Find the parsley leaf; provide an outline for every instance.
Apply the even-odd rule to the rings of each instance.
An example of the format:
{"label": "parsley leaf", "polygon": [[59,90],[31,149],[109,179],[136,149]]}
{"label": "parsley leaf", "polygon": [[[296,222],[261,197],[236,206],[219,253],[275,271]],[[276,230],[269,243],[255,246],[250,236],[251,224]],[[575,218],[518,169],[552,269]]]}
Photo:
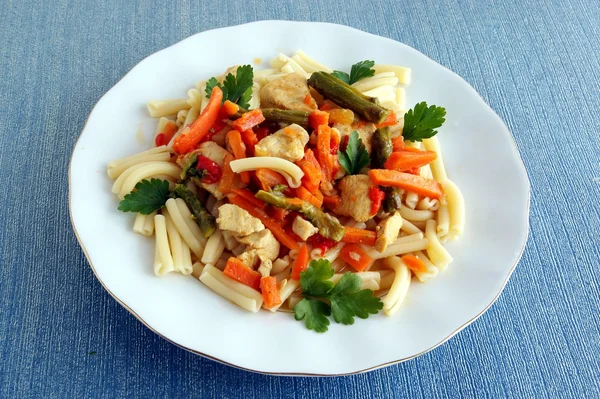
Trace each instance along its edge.
{"label": "parsley leaf", "polygon": [[150,180],[142,180],[141,182],[137,183],[133,191],[125,196],[123,200],[119,204],[118,209],[124,212],[138,212],[147,215],[163,207],[168,199],[169,191],[169,184],[167,180],[152,179]]}
{"label": "parsley leaf", "polygon": [[353,175],[358,174],[360,170],[370,163],[370,157],[363,144],[362,139],[358,137],[358,133],[355,129],[350,135],[347,146],[344,152],[338,151],[339,164],[345,169],[348,174]]}
{"label": "parsley leaf", "polygon": [[295,319],[299,321],[304,319],[306,327],[317,332],[326,332],[330,323],[329,319],[326,317],[330,315],[331,311],[330,307],[325,303],[317,299],[304,298],[294,306]]}
{"label": "parsley leaf", "polygon": [[405,114],[404,121],[403,136],[404,140],[419,141],[432,137],[438,133],[436,129],[442,126],[445,121],[446,112],[445,108],[432,105],[428,107],[426,102],[422,102],[417,104]]}
{"label": "parsley leaf", "polygon": [[331,74],[346,83],[351,85],[361,79],[369,77],[374,76],[375,70],[371,68],[375,65],[374,61],[369,60],[365,60],[352,65],[350,74],[340,71],[335,71]]}
{"label": "parsley leaf", "polygon": [[377,314],[379,310],[383,308],[383,304],[378,298],[373,295],[373,291],[369,290],[359,290],[362,283],[361,278],[354,274],[347,272],[342,277],[336,286],[330,291],[330,296],[332,315],[335,321],[346,325],[350,325],[354,323],[354,316],[364,319],[368,318],[369,314]]}
{"label": "parsley leaf", "polygon": [[244,109],[248,109],[250,105],[249,102],[252,96],[253,76],[253,68],[249,65],[244,65],[237,68],[235,77],[232,73],[227,74],[222,84],[213,77],[208,80],[205,90],[206,97],[209,98],[214,87],[217,86],[223,90],[223,102],[228,100],[237,104]]}
{"label": "parsley leaf", "polygon": [[330,322],[327,317],[331,315],[336,322],[347,325],[354,324],[354,317],[367,318],[371,314],[376,314],[384,306],[379,298],[375,297],[372,290],[360,290],[362,280],[356,275],[349,272],[343,275],[337,285],[333,284],[330,279],[334,275],[334,271],[329,260],[319,259],[321,260],[312,261],[307,269],[301,273],[300,282],[304,298],[294,307],[295,319],[304,321],[307,328],[318,332],[327,332]]}
{"label": "parsley leaf", "polygon": [[328,292],[334,288],[334,284],[329,279],[333,276],[334,272],[329,261],[324,259],[320,259],[311,262],[309,267],[301,274],[300,281],[303,293],[306,295],[319,297],[326,296]]}
{"label": "parsley leaf", "polygon": [[339,71],[335,70],[330,74],[337,78],[348,84],[349,84],[350,78],[349,74],[342,71]]}

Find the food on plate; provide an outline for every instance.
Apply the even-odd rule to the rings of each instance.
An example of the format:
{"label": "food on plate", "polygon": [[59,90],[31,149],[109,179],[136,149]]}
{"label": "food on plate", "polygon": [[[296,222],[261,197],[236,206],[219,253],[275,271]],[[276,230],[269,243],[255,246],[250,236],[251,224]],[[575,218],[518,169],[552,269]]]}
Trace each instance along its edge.
{"label": "food on plate", "polygon": [[198,82],[185,99],[152,101],[147,105],[150,115],[159,119],[153,149],[108,163],[108,176],[114,180],[112,190],[120,200],[118,210],[135,213],[134,231],[155,240],[154,271],[157,276],[175,272],[195,277],[211,290],[247,311],[288,311],[313,331],[326,332],[332,320],[347,325],[381,311],[390,316],[401,307],[413,278],[424,283],[436,276],[454,260],[443,244],[459,237],[464,229],[464,201],[458,186],[448,179],[436,134],[445,121],[445,108],[421,102],[406,110],[405,87],[410,81],[410,68],[379,64],[366,59],[351,66],[349,73],[329,69],[299,50],[291,57],[279,53],[268,70],[255,70],[249,65],[232,66],[222,75]]}

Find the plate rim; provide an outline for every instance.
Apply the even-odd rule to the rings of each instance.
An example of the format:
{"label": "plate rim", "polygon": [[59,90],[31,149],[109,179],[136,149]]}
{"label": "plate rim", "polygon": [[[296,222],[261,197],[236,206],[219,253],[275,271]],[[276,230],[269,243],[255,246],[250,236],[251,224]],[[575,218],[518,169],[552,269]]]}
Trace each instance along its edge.
{"label": "plate rim", "polygon": [[[530,229],[531,185],[527,169],[512,133],[505,122],[470,83],[456,73],[415,48],[397,40],[368,32],[346,25],[327,22],[321,22],[266,19],[200,31],[146,56],[129,69],[118,81],[97,100],[91,109],[72,149],[68,169],[68,206],[70,223],[78,243],[95,277],[112,298],[130,313],[148,329],[166,341],[182,349],[200,356],[237,369],[265,375],[299,377],[334,377],[360,374],[407,361],[418,357],[435,349],[445,343],[480,317],[496,302],[504,290],[523,255],[529,237]],[[477,314],[436,344],[416,354],[363,369],[349,372],[339,373],[276,372],[256,370],[231,363],[197,350],[189,348],[172,340],[156,330],[110,290],[99,276],[94,266],[74,223],[72,208],[72,188],[71,173],[74,153],[87,127],[90,118],[102,100],[141,64],[148,59],[206,32],[224,30],[242,26],[275,23],[281,22],[310,25],[326,25],[356,31],[367,35],[401,44],[425,57],[430,61],[445,69],[457,78],[464,82],[469,89],[478,96],[482,103],[497,117],[506,130],[520,162],[520,166],[524,172],[527,194],[526,218],[525,223],[525,238],[518,255],[510,269],[498,292],[490,302]]]}

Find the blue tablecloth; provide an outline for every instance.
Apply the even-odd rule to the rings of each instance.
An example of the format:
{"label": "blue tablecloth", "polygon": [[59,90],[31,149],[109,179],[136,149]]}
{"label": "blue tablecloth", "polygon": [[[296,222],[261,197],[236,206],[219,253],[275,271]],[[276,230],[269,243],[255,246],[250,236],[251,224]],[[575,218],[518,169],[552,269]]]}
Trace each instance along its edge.
{"label": "blue tablecloth", "polygon": [[[551,1],[423,1],[359,0],[315,1],[232,0],[140,2],[130,1],[3,1],[0,10],[0,245],[0,397],[223,397],[227,398],[336,397],[596,397],[600,396],[600,57],[600,5],[597,0]],[[142,58],[199,31],[261,19],[284,19],[337,22],[409,44],[467,79],[506,122],[514,135],[531,179],[531,230],[524,256],[499,300],[487,313],[444,345],[416,359],[362,375],[324,379],[271,377],[237,370],[189,353],[154,335],[105,292],[92,273],[70,227],[67,203],[67,171],[71,150],[94,103]]]}

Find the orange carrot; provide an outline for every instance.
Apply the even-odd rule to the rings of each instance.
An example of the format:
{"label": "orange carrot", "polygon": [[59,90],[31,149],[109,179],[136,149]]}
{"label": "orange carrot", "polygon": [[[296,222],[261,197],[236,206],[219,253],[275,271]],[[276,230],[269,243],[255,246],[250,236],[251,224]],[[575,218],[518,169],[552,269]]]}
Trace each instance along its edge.
{"label": "orange carrot", "polygon": [[312,193],[316,192],[319,188],[322,178],[322,174],[320,166],[311,149],[307,149],[304,158],[295,163],[301,168],[305,175],[302,178],[302,184]]}
{"label": "orange carrot", "polygon": [[259,168],[255,170],[255,174],[260,183],[261,188],[265,191],[269,192],[272,187],[279,184],[288,185],[287,180],[280,174],[270,169],[263,168]]}
{"label": "orange carrot", "polygon": [[319,126],[324,125],[328,125],[329,121],[329,113],[322,111],[318,110],[314,110],[309,116],[309,118],[308,123],[310,127],[316,130]]}
{"label": "orange carrot", "polygon": [[233,123],[233,128],[241,132],[246,130],[250,130],[254,127],[265,121],[264,117],[261,110],[258,108],[244,113],[240,118],[236,119]]}
{"label": "orange carrot", "polygon": [[241,132],[240,132],[242,139],[246,146],[249,155],[253,155],[254,153],[254,147],[258,142],[259,141],[256,135],[252,129],[248,129]]}
{"label": "orange carrot", "polygon": [[332,209],[336,208],[341,202],[341,199],[339,195],[336,195],[332,196],[324,196],[323,199],[323,204],[329,208]]}
{"label": "orange carrot", "polygon": [[[236,130],[230,130],[227,134],[227,140],[236,159],[241,159],[246,158],[246,147],[242,140],[240,132]],[[243,183],[247,185],[250,181],[250,175],[248,171],[240,173],[241,179]]]}
{"label": "orange carrot", "polygon": [[401,150],[403,151],[414,152],[418,153],[423,151],[422,150],[418,148],[414,147],[405,147]]}
{"label": "orange carrot", "polygon": [[353,124],[354,118],[354,114],[350,109],[335,108],[328,111],[329,115],[329,123],[333,124],[337,123],[349,125]]}
{"label": "orange carrot", "polygon": [[387,169],[401,171],[405,171],[414,168],[420,167],[428,164],[437,158],[437,153],[433,151],[423,151],[415,152],[402,150],[404,151],[393,152],[383,166]]}
{"label": "orange carrot", "polygon": [[228,198],[231,203],[236,205],[249,212],[253,216],[261,220],[261,221],[273,234],[280,243],[290,249],[298,249],[299,246],[296,240],[285,232],[281,222],[269,217],[265,211],[254,206],[241,196],[233,194],[229,194]]}
{"label": "orange carrot", "polygon": [[239,110],[239,106],[229,100],[226,100],[223,104],[222,109],[222,113],[225,117],[229,117],[235,115]]}
{"label": "orange carrot", "polygon": [[424,197],[435,198],[440,198],[444,193],[441,184],[434,180],[421,177],[421,176],[400,172],[394,170],[378,169],[369,170],[369,175],[373,184],[384,186],[388,186],[401,188],[407,191],[414,192]]}
{"label": "orange carrot", "polygon": [[[311,194],[309,190],[303,186],[299,186],[301,187],[296,188],[296,196],[301,199],[305,201],[310,203],[319,208],[322,206],[323,200],[319,200],[315,195]],[[315,191],[318,192],[320,191]]]}
{"label": "orange carrot", "polygon": [[260,280],[260,287],[264,302],[264,306],[267,308],[271,308],[282,303],[281,299],[278,285],[277,280],[273,275],[268,277],[262,277]]}
{"label": "orange carrot", "polygon": [[290,211],[286,210],[286,209],[273,206],[272,205],[269,209],[269,215],[275,219],[276,220],[282,221],[286,218]]}
{"label": "orange carrot", "polygon": [[392,139],[393,148],[393,151],[399,151],[403,149],[404,147],[404,141],[402,136],[398,136]]}
{"label": "orange carrot", "polygon": [[333,102],[329,100],[324,100],[322,105],[320,106],[320,110],[323,111],[328,111],[333,109],[340,108],[338,105]]}
{"label": "orange carrot", "polygon": [[267,204],[254,196],[254,194],[249,190],[245,188],[235,188],[231,190],[231,192],[243,198],[255,207],[263,210],[265,209]]}
{"label": "orange carrot", "polygon": [[339,254],[340,258],[353,267],[358,272],[366,270],[374,261],[360,245],[351,243],[344,245]]}
{"label": "orange carrot", "polygon": [[371,246],[375,246],[376,236],[375,231],[366,230],[352,227],[348,226],[345,226],[345,234],[341,241],[348,243],[363,244]]}
{"label": "orange carrot", "polygon": [[223,162],[222,175],[219,184],[219,190],[224,194],[228,194],[235,185],[237,174],[231,170],[230,163],[235,158],[228,154],[224,157]]}
{"label": "orange carrot", "polygon": [[222,90],[217,86],[215,86],[211,93],[210,99],[207,106],[196,120],[188,126],[184,128],[182,132],[175,140],[173,147],[176,152],[180,154],[184,154],[193,150],[202,139],[202,138],[208,134],[211,128],[216,122],[221,106],[223,95]]}
{"label": "orange carrot", "polygon": [[421,273],[427,272],[427,268],[425,264],[422,260],[417,257],[413,255],[405,255],[401,257],[401,258],[403,262],[411,271],[416,272],[423,272]]}
{"label": "orange carrot", "polygon": [[397,122],[397,117],[394,111],[392,110],[386,120],[379,124],[374,125],[378,128],[395,125]]}
{"label": "orange carrot", "polygon": [[303,243],[301,244],[296,258],[292,267],[292,271],[291,275],[292,279],[296,280],[300,280],[300,274],[308,267],[309,261],[309,253],[307,245]]}
{"label": "orange carrot", "polygon": [[240,282],[256,290],[259,290],[261,281],[261,274],[258,272],[253,270],[246,265],[241,261],[234,257],[230,257],[228,260],[223,273],[227,276],[232,279]]}
{"label": "orange carrot", "polygon": [[321,125],[318,127],[317,138],[317,158],[321,167],[323,178],[324,181],[329,182],[331,181],[333,168],[334,167],[333,162],[330,151],[331,141],[331,130],[328,125]]}

